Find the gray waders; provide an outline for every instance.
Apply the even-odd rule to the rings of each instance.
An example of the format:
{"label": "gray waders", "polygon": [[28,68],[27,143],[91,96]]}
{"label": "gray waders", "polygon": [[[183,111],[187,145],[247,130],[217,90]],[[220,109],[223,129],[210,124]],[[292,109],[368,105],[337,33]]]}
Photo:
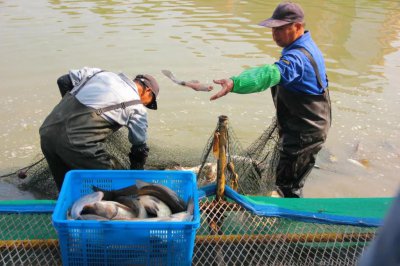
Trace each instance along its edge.
{"label": "gray waders", "polygon": [[114,131],[119,129],[120,125],[113,125],[96,113],[94,108],[88,107],[81,103],[71,94],[67,93],[46,119],[39,130],[41,141],[41,147],[44,155],[49,165],[58,189],[60,190],[65,176],[66,172],[72,169],[115,169],[120,167],[116,161],[111,159],[111,157],[105,150],[103,142]]}
{"label": "gray waders", "polygon": [[[271,88],[272,95],[277,112],[277,118],[280,143],[279,147],[280,151],[280,157],[276,174],[276,182],[277,190],[285,197],[302,197],[302,191],[306,178],[314,167],[317,153],[321,150],[322,146],[326,139],[331,123],[331,104],[328,89],[321,95],[316,95],[302,94],[288,90],[283,87],[278,85]],[[319,85],[323,87],[315,61],[307,51],[300,49],[310,60],[314,68]]]}

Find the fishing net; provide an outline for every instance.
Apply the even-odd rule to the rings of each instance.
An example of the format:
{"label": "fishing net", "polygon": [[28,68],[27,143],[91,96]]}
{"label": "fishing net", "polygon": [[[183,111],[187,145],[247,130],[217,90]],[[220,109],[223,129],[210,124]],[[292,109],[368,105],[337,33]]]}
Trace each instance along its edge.
{"label": "fishing net", "polygon": [[[271,124],[247,149],[243,149],[232,127],[227,124],[226,158],[227,158],[226,166],[224,171],[228,185],[236,187],[240,193],[256,195],[256,194],[267,195],[273,190],[275,181],[274,176],[275,171],[279,154],[277,148],[277,132],[276,121],[274,118]],[[174,169],[191,170],[197,173],[198,182],[198,186],[202,186],[208,184],[216,182],[218,158],[214,155],[213,148],[215,145],[215,134],[220,131],[220,120],[227,122],[227,116],[221,116],[214,131],[205,146],[200,161],[198,157],[199,152],[188,147],[180,147],[176,144],[172,147],[167,144],[159,143],[150,143],[150,154],[146,164],[146,168],[159,170],[166,169]],[[42,154],[38,154],[36,158],[35,162],[15,173],[8,179],[22,190],[29,191],[33,193],[37,199],[57,199],[58,193],[55,184],[53,180],[47,163]],[[115,160],[125,169],[129,169],[130,164],[128,155],[131,145],[128,140],[128,132],[125,128],[121,128],[109,137],[105,144],[106,149]],[[20,179],[17,177],[21,172],[26,174],[26,178]]]}
{"label": "fishing net", "polygon": [[[40,158],[30,165],[21,169],[16,172],[11,174],[7,179],[8,181],[17,185],[22,190],[32,192],[37,199],[56,199],[58,196],[58,192],[47,162],[42,154],[35,156]],[[129,144],[126,130],[122,129],[112,134],[106,144],[106,149],[120,164],[125,169],[129,169],[129,161],[128,154],[130,151],[130,144]]]}
{"label": "fishing net", "polygon": [[273,119],[270,125],[247,149],[243,149],[232,127],[228,126],[227,117],[221,115],[217,127],[205,146],[201,160],[200,168],[197,177],[199,186],[216,182],[217,169],[217,164],[219,159],[217,155],[217,146],[221,140],[221,131],[224,130],[226,139],[225,146],[226,165],[224,172],[227,184],[242,194],[261,195],[268,195],[274,189],[275,179],[275,173],[279,157],[279,153],[277,145],[278,141],[278,137],[276,119]]}
{"label": "fishing net", "polygon": [[[15,172],[3,176],[3,180],[16,185],[19,189],[33,193],[36,199],[56,199],[59,195],[46,160],[42,154],[38,154],[30,165],[23,168]],[[198,156],[195,151],[174,145],[174,148],[167,145],[150,143],[150,154],[146,164],[146,169],[160,170],[167,169],[175,169],[183,165],[193,166],[198,165]],[[128,155],[129,154],[131,145],[128,140],[128,132],[126,128],[122,128],[110,136],[105,143],[105,148],[113,158],[119,162],[123,169],[129,169],[130,163]]]}

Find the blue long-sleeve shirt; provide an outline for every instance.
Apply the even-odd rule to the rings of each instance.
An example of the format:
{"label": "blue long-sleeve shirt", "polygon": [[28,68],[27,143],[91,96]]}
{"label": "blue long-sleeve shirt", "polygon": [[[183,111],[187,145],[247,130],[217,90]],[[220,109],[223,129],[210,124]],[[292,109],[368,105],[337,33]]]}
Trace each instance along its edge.
{"label": "blue long-sleeve shirt", "polygon": [[[310,32],[306,31],[303,35],[291,44],[282,50],[282,55],[279,61],[274,64],[278,67],[281,76],[279,84],[280,85],[287,89],[301,93],[318,95],[319,94],[323,94],[324,90],[328,85],[328,81],[326,77],[326,73],[324,61],[322,54],[313,40],[312,40]],[[300,48],[304,48],[311,54],[318,68],[323,87],[319,86],[317,81],[316,74],[310,61],[303,52],[297,49]]]}
{"label": "blue long-sleeve shirt", "polygon": [[[313,95],[323,94],[324,90],[328,85],[328,81],[326,77],[326,71],[324,61],[322,54],[312,39],[310,34],[307,30],[303,35],[287,47],[283,48],[281,58],[273,64],[269,64],[248,69],[244,71],[238,76],[231,77],[234,83],[232,92],[244,94],[251,93],[260,92],[278,84],[282,86],[286,89],[305,94],[315,94]],[[318,67],[323,87],[319,86],[317,81],[316,74],[310,61],[298,48],[304,48],[311,54]]]}

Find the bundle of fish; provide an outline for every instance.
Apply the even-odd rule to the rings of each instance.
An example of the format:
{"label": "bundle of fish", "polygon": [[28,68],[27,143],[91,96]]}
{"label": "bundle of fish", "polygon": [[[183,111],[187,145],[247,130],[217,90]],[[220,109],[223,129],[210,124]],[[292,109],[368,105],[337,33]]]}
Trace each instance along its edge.
{"label": "bundle of fish", "polygon": [[68,215],[69,219],[78,220],[91,220],[106,221],[110,220],[137,221],[191,221],[193,220],[194,204],[192,197],[188,200],[187,204],[171,189],[161,184],[149,183],[139,180],[137,180],[135,185],[116,190],[106,190],[93,186],[93,193],[84,196],[74,202]]}

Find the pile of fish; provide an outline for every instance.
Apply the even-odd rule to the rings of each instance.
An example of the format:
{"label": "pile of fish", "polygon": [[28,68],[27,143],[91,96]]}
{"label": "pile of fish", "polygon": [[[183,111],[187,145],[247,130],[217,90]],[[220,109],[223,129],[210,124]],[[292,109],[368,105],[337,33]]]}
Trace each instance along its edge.
{"label": "pile of fish", "polygon": [[103,221],[112,220],[135,221],[193,221],[194,203],[192,198],[189,199],[187,204],[172,190],[164,185],[137,180],[135,185],[116,190],[106,190],[93,186],[92,188],[94,192],[84,196],[74,202],[70,210],[68,217],[73,220],[94,220]]}

